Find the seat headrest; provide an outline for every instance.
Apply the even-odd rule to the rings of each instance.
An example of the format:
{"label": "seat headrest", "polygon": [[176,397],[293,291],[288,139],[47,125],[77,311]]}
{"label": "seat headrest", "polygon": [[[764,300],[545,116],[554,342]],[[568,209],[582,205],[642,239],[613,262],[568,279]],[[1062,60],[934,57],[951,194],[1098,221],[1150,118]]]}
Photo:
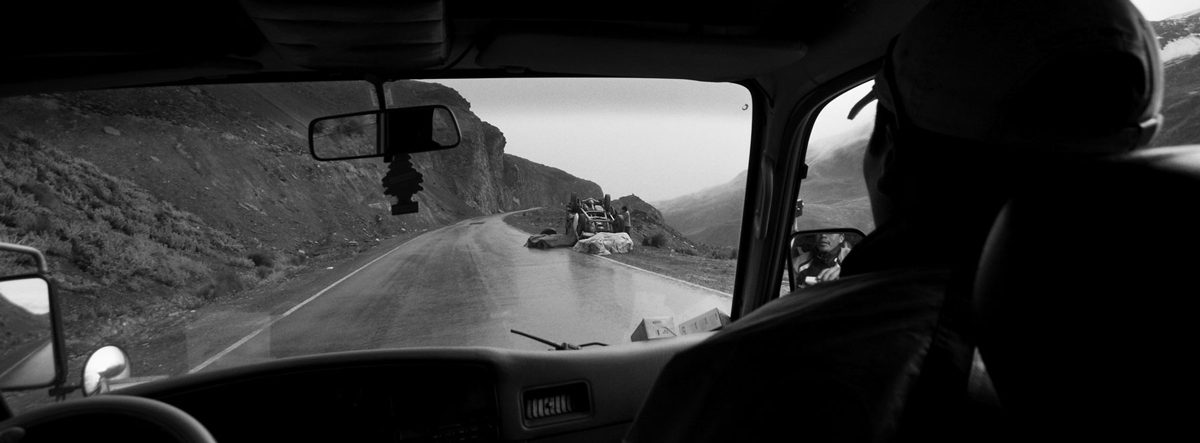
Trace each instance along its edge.
{"label": "seat headrest", "polygon": [[1192,353],[1190,319],[1200,313],[1184,308],[1200,297],[1200,145],[1146,150],[1103,160],[1071,165],[1021,188],[1001,211],[987,239],[975,285],[974,300],[980,352],[1000,398],[1012,418],[1024,429],[1046,429],[1059,435],[1041,433],[1041,438],[1073,438],[1089,435],[1154,440],[1149,433],[1175,429],[1191,421],[1172,405],[1194,393],[1192,370],[1182,362]]}

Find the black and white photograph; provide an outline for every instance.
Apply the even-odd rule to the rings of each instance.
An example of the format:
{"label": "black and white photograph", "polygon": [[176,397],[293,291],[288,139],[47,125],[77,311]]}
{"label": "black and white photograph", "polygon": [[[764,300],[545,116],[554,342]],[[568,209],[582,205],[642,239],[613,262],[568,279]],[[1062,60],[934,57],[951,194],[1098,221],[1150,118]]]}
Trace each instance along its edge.
{"label": "black and white photograph", "polygon": [[75,441],[697,442],[1162,441],[1188,436],[1192,393],[1184,301],[1195,298],[1200,202],[1200,0],[750,0],[746,2],[461,2],[442,0],[135,0],[73,4],[37,3],[6,5],[0,37],[0,309],[0,443]]}

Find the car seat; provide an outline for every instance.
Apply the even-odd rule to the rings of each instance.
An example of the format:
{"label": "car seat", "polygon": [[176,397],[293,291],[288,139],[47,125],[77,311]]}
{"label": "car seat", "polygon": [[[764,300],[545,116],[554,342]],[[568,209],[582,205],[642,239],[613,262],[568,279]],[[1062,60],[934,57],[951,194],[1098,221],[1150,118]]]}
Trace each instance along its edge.
{"label": "car seat", "polygon": [[1195,398],[1194,370],[1184,361],[1192,353],[1193,311],[1185,307],[1200,294],[1196,279],[1200,272],[1200,212],[1196,208],[1200,190],[1200,150],[1199,146],[1151,149],[1101,161],[1075,165],[1046,180],[1024,186],[1006,205],[992,228],[980,262],[973,298],[980,354],[1004,410],[1013,439],[1048,441],[1130,440],[1145,441],[1169,440],[1188,434],[1192,407],[1181,406]]}

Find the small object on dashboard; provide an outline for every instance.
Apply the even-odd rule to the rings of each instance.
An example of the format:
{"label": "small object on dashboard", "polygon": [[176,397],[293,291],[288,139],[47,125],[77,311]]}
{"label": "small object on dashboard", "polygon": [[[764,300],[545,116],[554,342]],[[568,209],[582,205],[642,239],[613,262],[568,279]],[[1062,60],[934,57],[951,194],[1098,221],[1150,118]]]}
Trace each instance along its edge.
{"label": "small object on dashboard", "polygon": [[678,335],[675,331],[675,325],[672,317],[647,317],[640,322],[631,336],[631,341],[642,341],[676,337]]}

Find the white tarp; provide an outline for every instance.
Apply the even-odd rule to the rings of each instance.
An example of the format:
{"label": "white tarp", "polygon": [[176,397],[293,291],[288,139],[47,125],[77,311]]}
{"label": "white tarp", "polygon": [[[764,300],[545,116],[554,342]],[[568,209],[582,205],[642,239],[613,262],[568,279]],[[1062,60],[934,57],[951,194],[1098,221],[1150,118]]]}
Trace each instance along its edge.
{"label": "white tarp", "polygon": [[589,238],[579,240],[572,249],[578,252],[602,255],[608,255],[612,253],[627,253],[633,248],[633,241],[627,233],[598,233]]}

